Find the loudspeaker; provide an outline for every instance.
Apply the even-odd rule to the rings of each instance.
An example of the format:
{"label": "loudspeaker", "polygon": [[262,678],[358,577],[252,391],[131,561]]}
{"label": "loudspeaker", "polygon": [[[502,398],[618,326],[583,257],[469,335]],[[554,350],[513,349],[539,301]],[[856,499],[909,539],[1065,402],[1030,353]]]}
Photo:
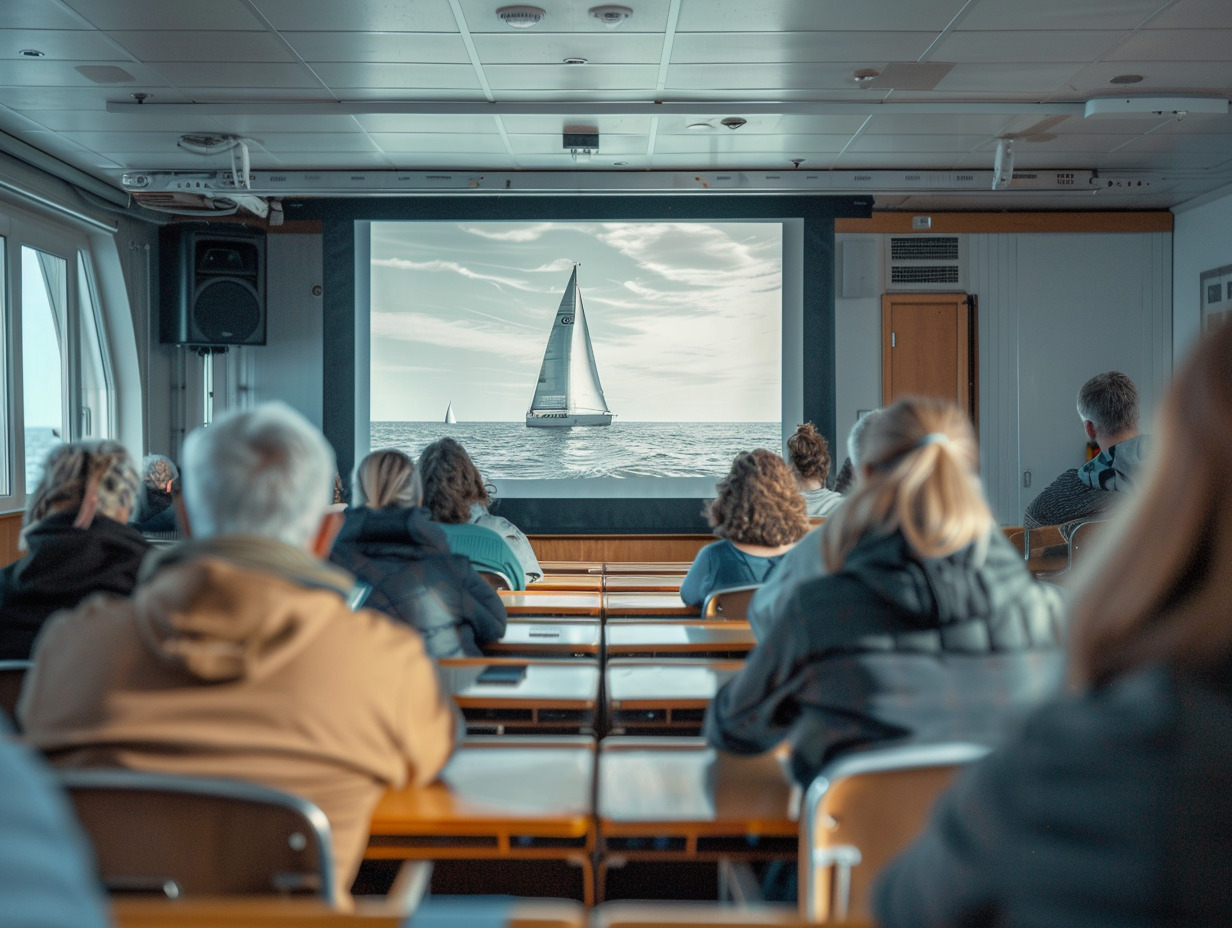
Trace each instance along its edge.
{"label": "loudspeaker", "polygon": [[228,228],[172,225],[160,229],[160,343],[199,346],[264,345],[266,341],[266,277],[264,232],[237,227]]}

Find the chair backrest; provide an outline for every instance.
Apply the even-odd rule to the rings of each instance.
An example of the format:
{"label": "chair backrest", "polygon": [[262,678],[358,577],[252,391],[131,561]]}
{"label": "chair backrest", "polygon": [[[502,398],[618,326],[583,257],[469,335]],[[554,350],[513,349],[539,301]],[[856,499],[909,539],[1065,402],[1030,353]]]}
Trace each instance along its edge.
{"label": "chair backrest", "polygon": [[986,755],[988,747],[959,741],[929,745],[908,745],[859,751],[837,759],[821,772],[807,791],[801,816],[800,887],[801,915],[817,922],[873,921],[869,901],[872,884],[879,871],[921,831],[935,798],[947,788],[957,769]]}
{"label": "chair backrest", "polygon": [[509,591],[514,589],[512,581],[503,573],[499,571],[479,570],[477,572],[491,588],[497,591]]}
{"label": "chair backrest", "polygon": [[1107,520],[1089,520],[1081,523],[1074,527],[1069,539],[1069,563],[1071,569],[1081,562],[1088,556],[1093,545],[1107,523]]}
{"label": "chair backrest", "polygon": [[1026,558],[1026,534],[1025,529],[1021,526],[1002,526],[1001,529],[1005,536],[1016,549],[1021,557]]}
{"label": "chair backrest", "polygon": [[144,892],[176,897],[183,895],[276,895],[313,894],[335,904],[330,826],[323,812],[314,804],[298,796],[243,781],[192,777],[114,769],[65,769],[57,772],[93,845],[101,879],[110,892]]}
{"label": "chair backrest", "polygon": [[0,708],[5,711],[16,727],[15,712],[26,673],[32,665],[31,660],[0,660]]}
{"label": "chair backrest", "polygon": [[747,618],[747,611],[750,601],[761,585],[748,585],[717,590],[709,594],[703,603],[702,616],[712,618],[743,620]]}

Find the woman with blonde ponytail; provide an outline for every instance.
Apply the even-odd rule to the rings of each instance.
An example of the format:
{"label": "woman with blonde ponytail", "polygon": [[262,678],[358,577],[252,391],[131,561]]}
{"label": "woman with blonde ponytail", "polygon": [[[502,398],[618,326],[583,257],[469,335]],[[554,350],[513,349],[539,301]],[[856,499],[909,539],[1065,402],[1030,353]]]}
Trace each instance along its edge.
{"label": "woman with blonde ponytail", "polygon": [[431,513],[424,507],[421,477],[410,456],[391,448],[367,455],[356,468],[352,492],[353,506],[348,511],[329,558],[372,587],[365,604],[415,628],[423,635],[428,653],[434,657],[480,656],[480,645],[501,637],[506,629],[506,612],[496,592],[476,573],[465,556],[451,553],[444,533],[431,519]]}
{"label": "woman with blonde ponytail", "polygon": [[0,571],[0,659],[29,659],[35,637],[47,618],[58,610],[74,607],[93,592],[128,595],[135,586],[139,566],[150,546],[138,531],[127,524],[136,507],[140,482],[128,451],[116,441],[91,441],[62,444],[49,452],[40,481],[29,495],[20,542],[26,552],[21,559]]}
{"label": "woman with blonde ponytail", "polygon": [[1010,713],[1042,698],[1056,682],[1061,661],[1060,596],[1032,580],[1021,558],[995,525],[977,476],[977,447],[970,424],[957,408],[938,399],[904,399],[883,410],[862,436],[856,488],[821,532],[825,574],[803,581],[783,600],[743,670],[719,691],[706,716],[705,732],[712,745],[736,753],[760,753],[789,738],[796,777],[806,785],[838,750],[895,738],[997,740]]}

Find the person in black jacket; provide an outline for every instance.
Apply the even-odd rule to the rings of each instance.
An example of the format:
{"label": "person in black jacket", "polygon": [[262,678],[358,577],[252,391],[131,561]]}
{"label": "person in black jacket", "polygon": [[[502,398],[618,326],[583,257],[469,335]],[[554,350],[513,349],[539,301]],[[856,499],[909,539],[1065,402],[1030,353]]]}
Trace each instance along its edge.
{"label": "person in black jacket", "polygon": [[20,542],[27,552],[19,560],[0,571],[0,659],[28,659],[34,640],[46,619],[57,610],[76,606],[91,593],[100,592],[128,595],[135,585],[139,566],[150,546],[140,533],[126,523],[135,508],[140,482],[126,448],[112,441],[66,443],[53,449],[47,457],[41,479],[28,500]]}
{"label": "person in black jacket", "polygon": [[423,635],[428,653],[434,657],[481,656],[480,645],[503,637],[507,615],[498,594],[473,570],[466,556],[451,554],[443,531],[431,521],[431,513],[421,505],[422,491],[418,473],[410,457],[394,449],[370,453],[356,469],[352,490],[353,508],[349,508],[329,558],[372,587],[365,604],[417,629]]}
{"label": "person in black jacket", "polygon": [[1232,434],[1232,323],[1212,333],[1180,373],[1157,421],[1157,459],[1101,537],[1102,546],[1075,581],[1069,669],[1075,692],[1038,710],[1006,745],[972,768],[940,799],[922,837],[887,868],[874,890],[874,911],[885,928],[947,926],[1211,926],[1232,924],[1232,653]]}
{"label": "person in black jacket", "polygon": [[827,574],[803,582],[788,596],[742,670],[718,692],[705,718],[704,732],[711,745],[738,754],[760,753],[790,739],[794,776],[808,784],[827,761],[844,749],[889,739],[944,740],[957,738],[997,741],[1011,713],[1040,699],[1054,688],[1060,672],[1061,601],[1056,591],[1037,584],[993,521],[976,474],[976,444],[968,421],[956,407],[934,399],[900,400],[881,414],[864,436],[857,489],[827,523],[818,555],[825,557]]}

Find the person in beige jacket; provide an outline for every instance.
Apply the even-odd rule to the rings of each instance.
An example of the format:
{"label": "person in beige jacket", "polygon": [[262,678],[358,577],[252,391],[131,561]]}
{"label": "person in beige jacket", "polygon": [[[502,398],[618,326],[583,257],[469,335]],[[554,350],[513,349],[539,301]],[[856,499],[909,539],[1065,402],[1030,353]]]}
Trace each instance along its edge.
{"label": "person in beige jacket", "polygon": [[460,734],[460,715],[441,685],[418,633],[371,610],[354,611],[346,604],[355,582],[349,574],[322,561],[338,525],[326,512],[334,467],[332,451],[318,431],[285,404],[270,404],[223,418],[188,437],[183,454],[184,507],[191,539],[147,559],[131,599],[99,595],[49,621],[38,641],[17,712],[28,738],[56,766],[105,766],[249,780],[298,794],[320,805],[331,823],[340,900],[345,898],[365,849],[371,812],[385,788],[432,781],[448,759]]}

